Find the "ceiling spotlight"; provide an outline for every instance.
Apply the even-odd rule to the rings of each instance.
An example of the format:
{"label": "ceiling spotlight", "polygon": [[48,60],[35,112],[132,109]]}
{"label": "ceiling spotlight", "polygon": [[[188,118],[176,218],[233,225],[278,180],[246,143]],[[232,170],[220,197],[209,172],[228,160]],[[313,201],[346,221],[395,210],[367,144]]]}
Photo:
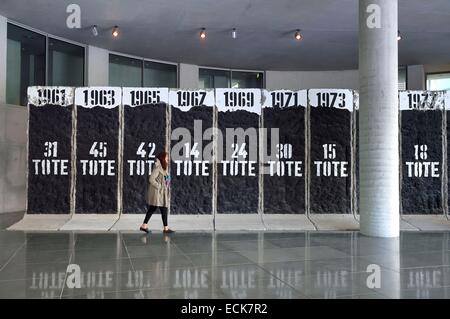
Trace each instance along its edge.
{"label": "ceiling spotlight", "polygon": [[297,29],[294,36],[297,41],[303,40],[301,39],[303,38],[302,34],[301,34],[299,29]]}
{"label": "ceiling spotlight", "polygon": [[398,30],[397,41],[398,41],[402,40],[402,36],[400,32]]}
{"label": "ceiling spotlight", "polygon": [[118,26],[114,26],[112,33],[113,38],[114,37],[118,37],[119,35],[119,31]]}
{"label": "ceiling spotlight", "polygon": [[202,28],[200,33],[200,37],[201,39],[205,39],[206,37],[206,33],[205,28]]}
{"label": "ceiling spotlight", "polygon": [[98,36],[98,29],[96,25],[93,25],[91,29],[91,31],[94,36]]}
{"label": "ceiling spotlight", "polygon": [[235,27],[234,29],[233,27],[232,31],[231,35],[232,33],[232,38],[235,39],[237,38],[237,32]]}

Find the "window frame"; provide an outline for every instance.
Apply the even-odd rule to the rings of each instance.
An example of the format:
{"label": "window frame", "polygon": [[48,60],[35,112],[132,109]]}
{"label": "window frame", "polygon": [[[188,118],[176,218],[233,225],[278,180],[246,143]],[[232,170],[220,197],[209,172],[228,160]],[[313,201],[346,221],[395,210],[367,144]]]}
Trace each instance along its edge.
{"label": "window frame", "polygon": [[404,68],[405,72],[405,88],[406,90],[410,89],[408,87],[408,65],[400,65],[398,66],[398,70],[399,72],[401,68]]}
{"label": "window frame", "polygon": [[199,71],[198,76],[198,81],[200,78],[200,69],[208,69],[215,70],[226,71],[230,72],[230,89],[233,78],[233,72],[238,72],[257,73],[262,73],[263,75],[263,87],[259,89],[266,89],[266,71],[264,70],[258,70],[244,69],[224,68],[216,67],[202,66],[198,66]]}
{"label": "window frame", "polygon": [[230,87],[227,88],[231,88],[232,74],[232,70],[230,69],[221,68],[213,67],[205,67],[199,66],[198,69],[198,81],[200,81],[200,69],[214,70],[218,71],[222,71],[229,72],[230,75],[229,80]]}
{"label": "window frame", "polygon": [[110,55],[114,55],[132,59],[141,60],[141,87],[144,87],[144,76],[145,62],[153,62],[163,64],[172,65],[176,67],[176,74],[177,84],[176,82],[177,87],[175,88],[179,88],[179,79],[180,81],[179,72],[179,63],[165,61],[154,59],[147,58],[130,54],[122,53],[121,52],[108,50],[108,68],[109,66],[109,61]]}
{"label": "window frame", "polygon": [[87,82],[87,48],[88,46],[75,41],[68,40],[57,36],[55,36],[48,34],[46,38],[46,85],[48,85],[49,59],[49,38],[59,41],[74,45],[81,47],[83,47],[83,52],[84,56],[83,61],[83,86],[85,86]]}
{"label": "window frame", "polygon": [[160,64],[175,66],[176,70],[176,87],[173,89],[179,89],[179,79],[180,81],[179,73],[179,63],[169,62],[167,62],[159,60],[145,58],[143,59],[142,78],[142,83],[144,87],[144,76],[145,66],[145,62],[152,62]]}
{"label": "window frame", "polygon": [[140,75],[140,83],[141,83],[140,87],[143,87],[143,74],[144,62],[142,58],[141,57],[125,54],[119,54],[114,51],[108,51],[108,81],[108,85],[112,85],[109,82],[110,82],[109,75],[109,70],[111,62],[111,55],[118,56],[123,58],[127,58],[136,60],[140,61],[141,67],[140,65],[141,70]]}
{"label": "window frame", "polygon": [[10,19],[7,19],[7,27],[9,23],[10,24],[28,31],[36,33],[45,37],[45,85],[48,86],[49,78],[49,38],[64,42],[70,44],[78,46],[83,48],[84,55],[83,62],[83,87],[87,82],[87,49],[88,45],[61,37],[42,31]]}
{"label": "window frame", "polygon": [[448,74],[450,79],[450,70],[447,71],[433,72],[431,72],[425,73],[425,90],[431,90],[429,89],[428,88],[428,77],[429,75],[433,75]]}

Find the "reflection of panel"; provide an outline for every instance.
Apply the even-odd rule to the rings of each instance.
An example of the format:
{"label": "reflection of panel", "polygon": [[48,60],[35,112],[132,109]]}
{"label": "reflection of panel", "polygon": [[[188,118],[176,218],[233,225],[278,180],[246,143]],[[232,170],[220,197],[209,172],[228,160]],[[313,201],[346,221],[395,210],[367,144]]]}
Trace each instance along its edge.
{"label": "reflection of panel", "polygon": [[259,117],[261,110],[261,91],[252,89],[216,89],[216,105],[218,109],[218,128],[223,136],[223,145],[218,141],[218,166],[218,176],[217,213],[258,213],[259,190],[258,150],[258,139]]}
{"label": "reflection of panel", "polygon": [[399,92],[400,101],[401,119],[401,152],[402,174],[402,214],[442,214],[443,210],[441,189],[442,185],[442,113],[444,98],[444,94],[440,92],[412,91]]}
{"label": "reflection of panel", "polygon": [[[84,233],[76,233],[74,236],[74,249],[71,255],[71,263],[79,266],[81,271],[80,288],[71,289],[65,288],[63,292],[63,297],[74,298],[103,299],[110,293],[117,291],[121,289],[126,289],[120,280],[122,274],[132,269],[129,258],[123,258],[129,255],[124,250],[120,233],[98,233],[94,234]],[[98,257],[93,257],[92,247],[95,247]]]}
{"label": "reflection of panel", "polygon": [[[402,271],[400,272],[401,280],[400,280],[402,292],[401,298],[445,299],[450,297],[450,288],[447,286],[450,278],[450,268],[443,265],[448,265],[449,236],[449,232],[428,232],[425,239],[423,233],[419,232],[401,232],[400,237],[400,251],[407,251],[411,249],[411,243],[416,243],[414,253],[421,253],[421,258],[424,262],[420,264],[416,264],[412,258],[400,258],[399,264]],[[432,258],[432,263],[428,261]]]}
{"label": "reflection of panel", "polygon": [[121,102],[121,88],[103,88],[97,87],[95,88],[77,88],[75,92],[75,102],[77,109],[77,146],[76,203],[76,213],[104,214],[109,213],[117,213],[118,167],[119,109]]}
{"label": "reflection of panel", "polygon": [[29,110],[28,149],[28,197],[27,214],[70,214],[71,163],[72,116],[73,104],[73,88],[63,87],[32,87],[28,88]]}
{"label": "reflection of panel", "polygon": [[[72,250],[71,233],[61,232],[56,233],[26,233],[25,236],[26,241],[22,250],[25,254],[20,254],[24,258],[21,260],[14,260],[25,267],[18,267],[24,269],[23,277],[28,279],[25,281],[20,281],[23,285],[24,295],[20,298],[47,299],[59,298],[62,291],[66,283],[64,279]],[[16,275],[21,272],[15,272]]]}
{"label": "reflection of panel", "polygon": [[[211,130],[213,118],[214,92],[201,90],[196,91],[174,90],[169,93],[171,109],[171,123],[172,135],[171,147],[172,151],[171,166],[171,175],[172,177],[170,214],[212,214],[212,184],[213,168],[211,164],[212,137]],[[204,131],[209,129],[210,134],[204,137]]]}
{"label": "reflection of panel", "polygon": [[165,150],[166,138],[166,104],[168,101],[168,89],[164,88],[123,88],[124,124],[123,167],[123,184],[122,188],[123,208],[123,213],[137,214],[146,212],[146,195],[148,184],[148,177],[150,174],[157,154]]}
{"label": "reflection of panel", "polygon": [[353,93],[349,90],[340,90],[310,89],[308,93],[310,107],[310,150],[311,162],[310,201],[311,213],[320,214],[343,214],[351,212],[351,115],[353,109]]}
{"label": "reflection of panel", "polygon": [[[352,279],[353,273],[360,271],[366,271],[366,267],[361,270],[357,270],[358,265],[354,258],[339,258],[339,263],[332,267],[333,262],[325,263],[318,263],[313,260],[306,260],[303,265],[306,273],[305,280],[300,280],[300,285],[297,284],[293,287],[310,297],[315,298],[334,299],[340,296],[348,295],[354,287],[354,281],[358,281],[357,275]],[[353,250],[359,246],[354,243],[354,233],[346,232],[334,233],[312,232],[307,234],[308,238],[307,244],[304,245],[306,252],[311,253],[317,250],[318,246],[323,246],[328,247],[321,251],[324,253],[328,249],[328,254],[327,258],[332,258],[331,255],[338,256],[344,251],[351,256],[357,255],[357,251]]]}
{"label": "reflection of panel", "polygon": [[[265,170],[264,175],[264,213],[285,214],[305,214],[305,181],[304,174],[305,152],[305,113],[307,102],[306,90],[294,92],[290,91],[264,91],[265,99],[263,107],[264,134],[268,138],[263,140],[263,152],[267,152],[267,158],[264,157]],[[275,129],[278,129],[278,134],[272,137],[272,133],[276,134]]]}

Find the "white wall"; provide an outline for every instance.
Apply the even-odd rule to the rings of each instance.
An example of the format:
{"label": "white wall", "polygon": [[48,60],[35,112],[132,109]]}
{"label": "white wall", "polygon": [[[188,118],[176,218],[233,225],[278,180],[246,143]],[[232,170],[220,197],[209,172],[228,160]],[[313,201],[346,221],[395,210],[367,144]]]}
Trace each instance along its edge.
{"label": "white wall", "polygon": [[6,103],[6,76],[7,56],[7,20],[4,16],[0,16],[0,103]]}
{"label": "white wall", "polygon": [[425,79],[424,66],[422,65],[411,65],[407,67],[407,89],[410,90],[425,90]]}
{"label": "white wall", "polygon": [[298,89],[321,88],[334,88],[359,89],[359,77],[358,70],[344,70],[342,71],[266,71],[266,88],[270,90],[279,89],[290,89],[294,90]]}
{"label": "white wall", "polygon": [[7,19],[0,15],[0,213],[20,211],[24,211],[26,204],[26,152],[27,108],[20,106],[6,105],[6,81],[7,59]]}
{"label": "white wall", "polygon": [[109,51],[104,49],[92,46],[88,46],[87,51],[87,86],[108,86],[109,82]]}
{"label": "white wall", "polygon": [[199,66],[195,65],[180,63],[179,66],[179,88],[184,89],[198,89],[199,87]]}
{"label": "white wall", "polygon": [[26,162],[27,158],[26,154],[27,128],[27,108],[22,106],[13,106],[0,103],[0,213],[24,211],[26,207]]}

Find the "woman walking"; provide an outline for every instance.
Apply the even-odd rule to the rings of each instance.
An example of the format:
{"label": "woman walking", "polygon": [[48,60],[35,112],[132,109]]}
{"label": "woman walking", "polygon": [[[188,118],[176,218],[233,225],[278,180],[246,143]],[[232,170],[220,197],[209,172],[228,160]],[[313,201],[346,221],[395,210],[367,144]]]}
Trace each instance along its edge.
{"label": "woman walking", "polygon": [[167,152],[161,152],[157,157],[154,167],[149,178],[148,190],[146,199],[149,206],[143,223],[139,229],[149,234],[148,225],[148,221],[157,208],[160,210],[164,227],[163,230],[164,233],[173,233],[174,231],[168,228],[168,205],[169,201],[168,194],[170,183],[170,177],[168,170],[169,156]]}

